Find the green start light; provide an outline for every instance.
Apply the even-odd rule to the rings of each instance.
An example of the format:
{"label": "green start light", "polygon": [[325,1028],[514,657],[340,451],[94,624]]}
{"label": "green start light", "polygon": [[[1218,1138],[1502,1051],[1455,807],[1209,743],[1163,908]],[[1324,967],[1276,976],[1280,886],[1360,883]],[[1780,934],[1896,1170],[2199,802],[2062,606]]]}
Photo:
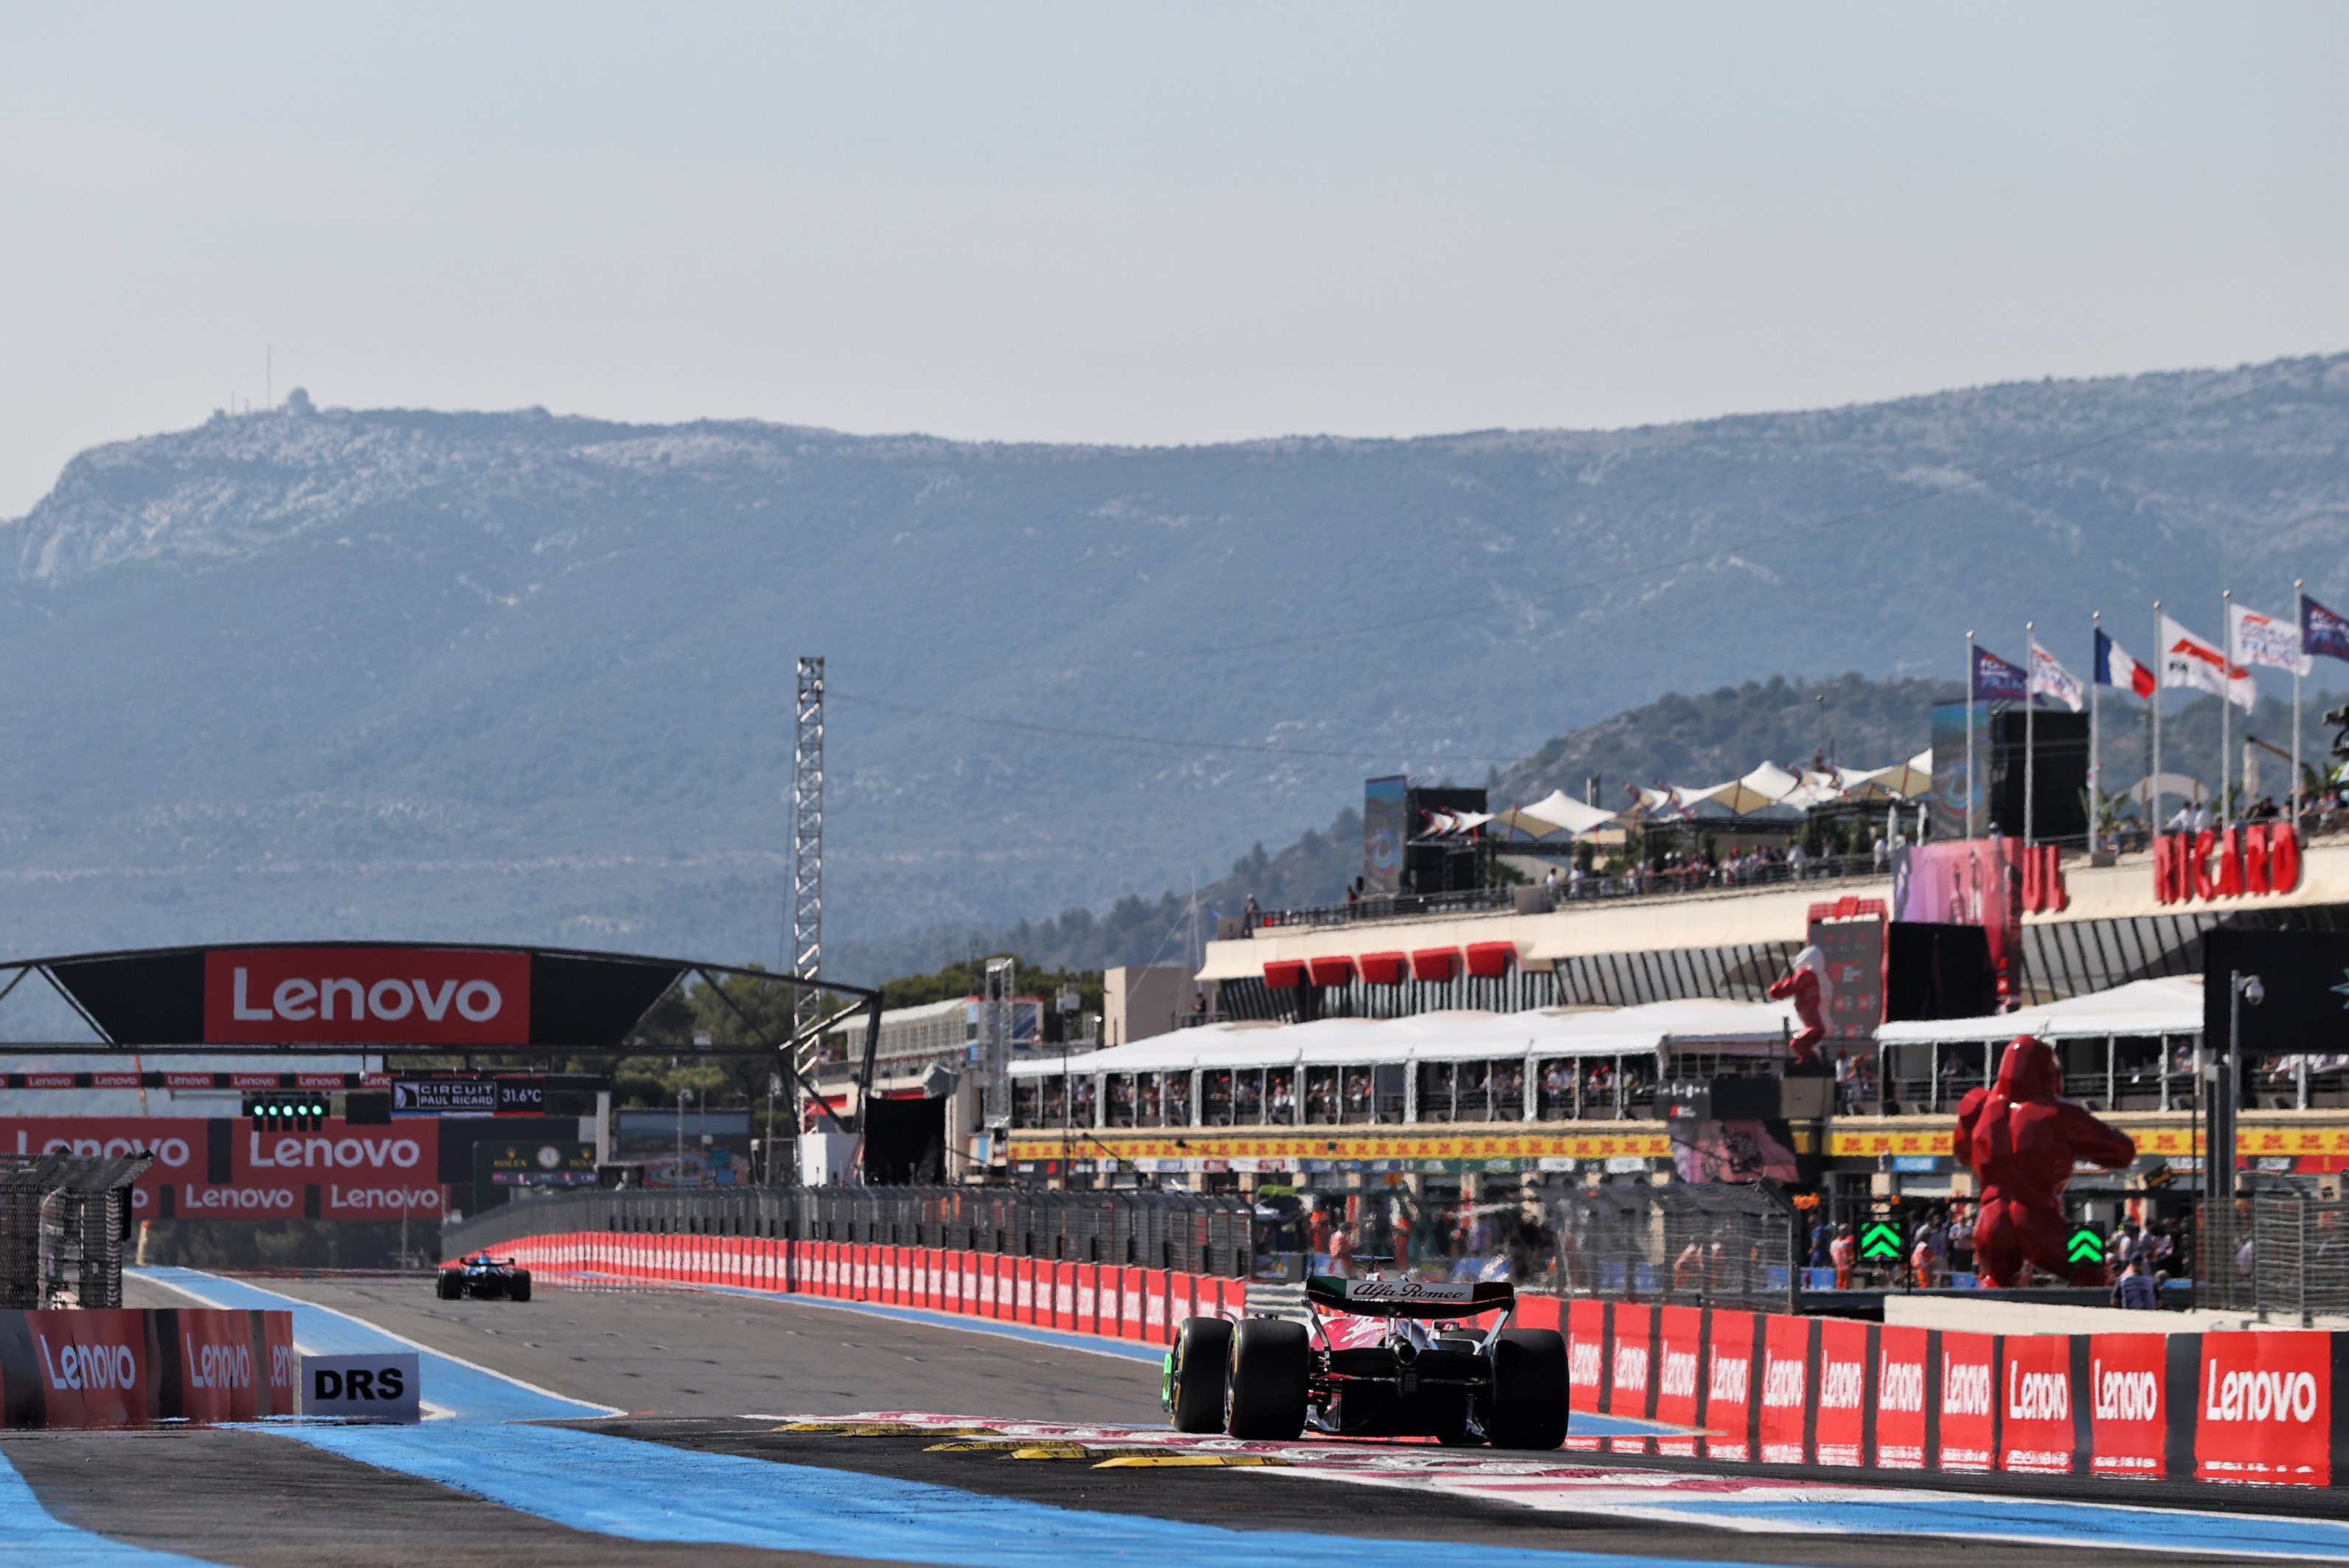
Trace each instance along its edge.
{"label": "green start light", "polygon": [[2102,1232],[2094,1226],[2081,1225],[2074,1227],[2067,1242],[2067,1260],[2074,1263],[2100,1263],[2106,1258],[2106,1242]]}
{"label": "green start light", "polygon": [[1867,1224],[1861,1232],[1859,1254],[1864,1261],[1899,1261],[1905,1252],[1903,1227],[1896,1221],[1875,1220]]}
{"label": "green start light", "polygon": [[278,1132],[306,1132],[321,1130],[330,1107],[326,1102],[309,1096],[294,1098],[263,1096],[249,1100],[247,1113],[256,1130]]}

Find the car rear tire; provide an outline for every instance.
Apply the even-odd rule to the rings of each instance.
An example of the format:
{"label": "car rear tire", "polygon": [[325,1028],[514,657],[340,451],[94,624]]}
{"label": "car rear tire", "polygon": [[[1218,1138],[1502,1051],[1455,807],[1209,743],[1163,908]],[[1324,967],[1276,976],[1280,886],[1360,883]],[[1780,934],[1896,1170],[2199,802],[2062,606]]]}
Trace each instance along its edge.
{"label": "car rear tire", "polygon": [[1194,1317],[1182,1321],[1173,1347],[1169,1402],[1174,1429],[1194,1434],[1217,1433],[1223,1429],[1226,1372],[1235,1325],[1224,1319]]}
{"label": "car rear tire", "polygon": [[509,1285],[509,1299],[515,1303],[526,1303],[531,1299],[533,1281],[528,1271],[517,1271],[512,1277]]}
{"label": "car rear tire", "polygon": [[1553,1449],[1562,1446],[1568,1428],[1567,1352],[1563,1336],[1556,1330],[1512,1328],[1501,1332],[1492,1350],[1493,1390],[1483,1422],[1492,1447],[1516,1449]]}
{"label": "car rear tire", "polygon": [[456,1300],[461,1297],[462,1281],[453,1274],[444,1272],[436,1277],[436,1296],[441,1300]]}
{"label": "car rear tire", "polygon": [[1306,1417],[1310,1353],[1306,1325],[1286,1318],[1247,1318],[1237,1324],[1233,1334],[1224,1415],[1226,1431],[1234,1438],[1258,1440],[1293,1440],[1301,1435]]}

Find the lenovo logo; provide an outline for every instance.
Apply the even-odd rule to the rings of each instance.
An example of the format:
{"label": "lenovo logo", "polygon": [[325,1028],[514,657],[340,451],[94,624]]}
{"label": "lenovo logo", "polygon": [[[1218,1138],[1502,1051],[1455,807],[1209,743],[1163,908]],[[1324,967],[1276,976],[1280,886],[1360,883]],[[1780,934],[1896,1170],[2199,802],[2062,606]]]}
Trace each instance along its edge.
{"label": "lenovo logo", "polygon": [[1864,1361],[1845,1362],[1823,1360],[1820,1375],[1819,1406],[1824,1409],[1858,1409],[1862,1407],[1864,1386]]}
{"label": "lenovo logo", "polygon": [[1669,1398],[1692,1398],[1696,1392],[1699,1356],[1693,1352],[1677,1352],[1667,1349],[1661,1357],[1660,1391],[1662,1397]]}
{"label": "lenovo logo", "polygon": [[1749,1359],[1716,1354],[1711,1357],[1709,1393],[1713,1401],[1739,1406],[1744,1405],[1749,1396],[1751,1363]]}
{"label": "lenovo logo", "polygon": [[452,950],[316,947],[216,950],[206,953],[205,1034],[208,1043],[357,1043],[516,1044],[529,1042],[530,958],[524,953]]}
{"label": "lenovo logo", "polygon": [[2307,1372],[2253,1371],[2220,1373],[2216,1360],[2207,1366],[2204,1418],[2215,1422],[2311,1422],[2322,1402],[2313,1375]]}
{"label": "lenovo logo", "polygon": [[1803,1360],[1781,1360],[1769,1357],[1765,1350],[1764,1383],[1762,1402],[1765,1408],[1800,1408],[1805,1403],[1806,1367]]}
{"label": "lenovo logo", "polygon": [[1650,1363],[1649,1352],[1644,1346],[1618,1345],[1614,1359],[1614,1387],[1620,1392],[1639,1392],[1646,1389]]}
{"label": "lenovo logo", "polygon": [[417,1167],[423,1156],[418,1140],[405,1137],[318,1137],[275,1136],[249,1132],[249,1163],[255,1168],[274,1168],[382,1169],[387,1164],[403,1169]]}
{"label": "lenovo logo", "polygon": [[1878,1410],[1904,1413],[1920,1413],[1924,1409],[1925,1367],[1922,1362],[1896,1362],[1888,1355],[1879,1364]]}
{"label": "lenovo logo", "polygon": [[1941,1409],[1945,1415],[1988,1417],[1992,1413],[1992,1370],[1987,1362],[1958,1363],[1945,1354]]}
{"label": "lenovo logo", "polygon": [[58,1390],[130,1389],[137,1386],[137,1361],[129,1346],[123,1344],[88,1345],[68,1344],[52,1352],[45,1334],[36,1334],[51,1386]]}
{"label": "lenovo logo", "polygon": [[184,1367],[190,1386],[207,1388],[245,1388],[253,1386],[253,1365],[250,1346],[206,1345],[201,1347],[194,1346],[191,1336],[183,1333]]}
{"label": "lenovo logo", "polygon": [[1603,1365],[1601,1348],[1596,1342],[1577,1340],[1569,1343],[1569,1385],[1596,1388],[1600,1385]]}
{"label": "lenovo logo", "polygon": [[2070,1419],[2069,1380],[2066,1374],[2023,1371],[2018,1363],[2008,1363],[2005,1417],[2009,1419],[2064,1421]]}
{"label": "lenovo logo", "polygon": [[2160,1414],[2159,1377],[2151,1371],[2106,1371],[2100,1359],[2092,1363],[2093,1412],[2095,1419],[2146,1422],[2157,1420]]}

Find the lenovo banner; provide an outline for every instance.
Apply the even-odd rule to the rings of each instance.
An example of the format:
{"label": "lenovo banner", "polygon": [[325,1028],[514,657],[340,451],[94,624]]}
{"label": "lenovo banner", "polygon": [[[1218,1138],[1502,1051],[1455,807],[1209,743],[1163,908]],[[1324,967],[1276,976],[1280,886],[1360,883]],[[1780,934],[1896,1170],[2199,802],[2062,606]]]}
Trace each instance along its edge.
{"label": "lenovo banner", "polygon": [[257,1130],[249,1120],[148,1117],[0,1117],[0,1153],[37,1154],[60,1151],[103,1158],[150,1150],[156,1158],[132,1189],[133,1216],[138,1219],[357,1219],[440,1216],[446,1196],[438,1178],[439,1127],[431,1121],[355,1127],[337,1117],[326,1118],[317,1133],[280,1133]]}
{"label": "lenovo banner", "polygon": [[2090,1470],[2098,1475],[2159,1477],[2168,1473],[2168,1436],[2174,1415],[2171,1361],[2184,1351],[2185,1380],[2191,1381],[2196,1336],[2189,1334],[2123,1334],[2089,1336],[2088,1397],[2091,1407]]}
{"label": "lenovo banner", "polygon": [[1707,1456],[1717,1459],[1740,1461],[1753,1459],[1754,1366],[1759,1358],[1762,1318],[1758,1314],[1717,1309],[1711,1312],[1708,1319],[1704,1418]]}
{"label": "lenovo banner", "polygon": [[400,1044],[486,1046],[530,1043],[532,957],[516,951],[331,946],[212,950],[204,955],[204,1038],[207,1043]]}
{"label": "lenovo banner", "polygon": [[1949,1471],[1987,1471],[1993,1468],[1997,1417],[1994,1397],[1997,1384],[1996,1335],[1941,1331],[1935,1337],[1938,1391],[1938,1442],[1933,1466]]}
{"label": "lenovo banner", "polygon": [[1922,1469],[1927,1464],[1927,1398],[1930,1360],[1928,1330],[1918,1327],[1887,1324],[1877,1330],[1877,1375],[1874,1394],[1873,1463],[1880,1469]]}
{"label": "lenovo banner", "polygon": [[2060,1334],[2009,1334],[2001,1338],[2000,1397],[2002,1403],[1998,1469],[2012,1471],[2065,1474],[2075,1469],[2075,1455],[2080,1446],[2075,1430],[2072,1361],[2078,1337]]}
{"label": "lenovo banner", "polygon": [[[1705,1310],[1696,1307],[1668,1305],[1658,1308],[1655,1341],[1655,1394],[1651,1406],[1652,1418],[1674,1427],[1694,1429],[1699,1426],[1702,1366],[1706,1340]],[[1696,1454],[1693,1439],[1659,1439],[1661,1452],[1688,1456]]]}
{"label": "lenovo banner", "polygon": [[2199,1339],[2194,1477],[2199,1480],[2282,1482],[2323,1486],[2332,1484],[2333,1372],[2337,1344],[2349,1336],[2321,1333],[2238,1332],[2204,1334]]}
{"label": "lenovo banner", "polygon": [[1872,1325],[1845,1319],[1818,1319],[1818,1360],[1814,1442],[1816,1463],[1856,1467],[1865,1464],[1868,1408],[1867,1394]]}

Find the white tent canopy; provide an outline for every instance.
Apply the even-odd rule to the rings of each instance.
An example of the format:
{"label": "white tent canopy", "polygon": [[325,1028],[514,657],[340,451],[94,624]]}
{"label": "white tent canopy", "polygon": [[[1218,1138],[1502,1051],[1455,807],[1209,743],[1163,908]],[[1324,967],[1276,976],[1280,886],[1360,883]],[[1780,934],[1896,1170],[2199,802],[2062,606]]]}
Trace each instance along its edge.
{"label": "white tent canopy", "polygon": [[1498,818],[1537,839],[1561,830],[1577,835],[1615,821],[1616,814],[1567,794],[1562,789],[1556,789],[1534,804],[1498,814]]}
{"label": "white tent canopy", "polygon": [[[1686,1048],[1762,1051],[1783,1040],[1791,1025],[1791,1006],[1693,999],[1609,1009],[1558,1009],[1502,1013],[1474,1010],[1444,1011],[1387,1020],[1337,1018],[1296,1024],[1223,1023],[1185,1030],[1069,1058],[1071,1073],[1185,1072],[1194,1068],[1390,1064],[1423,1061],[1568,1057],[1652,1054],[1669,1042]],[[1015,1061],[1008,1070],[1014,1078],[1058,1076],[1063,1068],[1058,1059]]]}
{"label": "white tent canopy", "polygon": [[2108,990],[2008,1013],[1978,1018],[1887,1023],[1877,1031],[1879,1045],[1969,1042],[2002,1043],[2027,1033],[2044,1039],[2117,1036],[2187,1035],[2201,1033],[2203,1025],[2203,983],[2198,976],[2139,981]]}

